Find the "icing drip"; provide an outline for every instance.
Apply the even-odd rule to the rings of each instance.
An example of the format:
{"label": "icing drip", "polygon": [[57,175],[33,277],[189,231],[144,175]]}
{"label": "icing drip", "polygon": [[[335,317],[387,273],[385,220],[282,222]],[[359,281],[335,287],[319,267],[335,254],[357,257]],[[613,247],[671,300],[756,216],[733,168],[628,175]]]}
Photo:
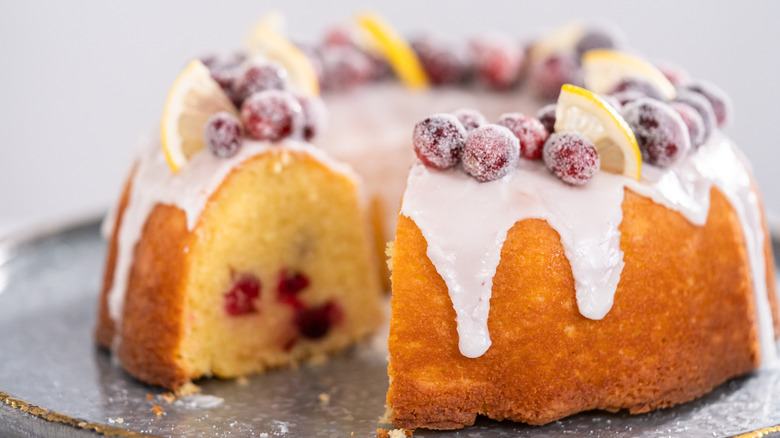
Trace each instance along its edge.
{"label": "icing drip", "polygon": [[581,315],[591,319],[601,319],[610,311],[624,262],[620,244],[619,226],[622,220],[623,189],[628,188],[682,214],[699,227],[705,223],[709,212],[710,190],[714,185],[724,193],[737,213],[744,231],[753,280],[761,343],[762,367],[771,366],[777,358],[765,278],[764,239],[760,208],[747,165],[732,143],[720,133],[715,133],[710,140],[696,152],[667,169],[645,166],[641,182],[601,171],[585,186],[573,187],[559,181],[539,163],[522,160],[516,172],[499,180],[487,183],[478,183],[458,169],[439,171],[416,164],[410,172],[401,212],[416,223],[428,243],[427,255],[447,285],[456,314],[460,352],[467,357],[479,357],[489,348],[491,341],[487,326],[493,276],[500,260],[500,253],[508,231],[516,222],[531,218],[543,219],[558,232],[574,277],[577,303]]}
{"label": "icing drip", "polygon": [[[112,286],[107,295],[109,315],[117,325],[114,340],[114,348],[118,344],[127,284],[132,263],[133,253],[149,214],[158,203],[175,206],[185,212],[188,230],[193,230],[208,200],[229,173],[250,158],[268,151],[298,151],[306,153],[331,169],[352,179],[359,188],[358,177],[349,166],[332,159],[324,152],[308,144],[289,140],[276,144],[245,140],[239,152],[229,159],[218,158],[208,153],[198,153],[176,174],[172,173],[154,132],[140,142],[142,147],[131,183],[128,203],[122,215],[122,224],[117,235],[117,256]],[[282,155],[278,164],[280,169],[289,162],[290,155]],[[116,215],[115,211],[108,216]]]}

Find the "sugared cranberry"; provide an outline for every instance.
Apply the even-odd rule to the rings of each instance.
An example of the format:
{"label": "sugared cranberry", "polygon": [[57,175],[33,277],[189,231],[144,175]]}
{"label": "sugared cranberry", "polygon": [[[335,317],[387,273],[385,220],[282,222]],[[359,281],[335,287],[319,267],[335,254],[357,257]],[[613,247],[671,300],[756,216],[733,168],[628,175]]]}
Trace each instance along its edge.
{"label": "sugared cranberry", "polygon": [[631,128],[638,142],[644,161],[658,166],[665,167],[671,164],[684,155],[691,149],[690,140],[687,128],[680,116],[670,107],[666,104],[657,100],[649,98],[642,98],[628,104],[622,109],[622,115]]}
{"label": "sugared cranberry", "polygon": [[554,132],[554,128],[556,120],[556,112],[557,104],[553,103],[554,104],[549,104],[541,108],[537,113],[537,118],[542,124],[548,132],[548,133],[552,134]]}
{"label": "sugared cranberry", "polygon": [[616,110],[620,110],[620,107],[621,109],[623,104],[622,104],[620,100],[611,95],[604,95],[600,96],[603,101],[612,108]]}
{"label": "sugared cranberry", "polygon": [[329,301],[321,306],[299,309],[296,313],[295,318],[295,322],[301,335],[306,338],[311,339],[319,339],[327,335],[331,328],[339,323],[343,318],[343,313],[339,306],[333,301]]}
{"label": "sugared cranberry", "polygon": [[267,90],[252,95],[243,104],[241,108],[241,116],[247,135],[256,140],[276,141],[299,132],[303,124],[301,106],[291,93],[278,90]]}
{"label": "sugared cranberry", "polygon": [[477,128],[486,124],[487,120],[485,116],[480,112],[474,109],[466,108],[462,108],[455,111],[453,114],[461,123],[468,133]]}
{"label": "sugared cranberry", "polygon": [[721,89],[712,83],[705,81],[695,81],[684,88],[694,92],[699,93],[709,101],[715,114],[718,126],[722,127],[729,123],[733,111],[730,97]]}
{"label": "sugared cranberry", "polygon": [[253,62],[244,67],[235,80],[233,84],[233,95],[237,103],[241,103],[254,94],[266,90],[282,90],[286,88],[287,71],[278,63],[261,61],[263,62]]}
{"label": "sugared cranberry", "polygon": [[353,45],[352,37],[348,28],[344,26],[335,26],[327,30],[323,38],[323,43],[327,46],[349,46]]}
{"label": "sugared cranberry", "polygon": [[367,82],[372,78],[375,73],[375,66],[371,59],[364,53],[355,47],[350,45],[341,46],[323,47],[320,53],[323,67],[323,88],[330,90],[342,90],[349,89]]}
{"label": "sugared cranberry", "polygon": [[542,62],[532,67],[529,80],[536,94],[543,98],[552,99],[557,98],[561,88],[565,83],[578,84],[581,82],[578,62],[573,55],[559,54],[553,54]]}
{"label": "sugared cranberry", "polygon": [[259,297],[261,290],[261,284],[258,278],[251,274],[245,274],[238,278],[228,292],[224,296],[224,301],[225,311],[232,316],[238,316],[250,313],[256,313],[258,310],[254,303]]}
{"label": "sugared cranberry", "polygon": [[681,102],[672,102],[668,105],[678,113],[687,127],[691,144],[695,148],[700,147],[705,141],[705,133],[704,122],[701,116],[693,107]]}
{"label": "sugared cranberry", "polygon": [[431,82],[438,85],[451,84],[457,84],[463,82],[466,78],[469,72],[469,63],[466,55],[460,47],[452,43],[427,35],[416,38],[411,44]]}
{"label": "sugared cranberry", "polygon": [[245,52],[231,52],[229,53],[213,53],[202,56],[198,59],[212,71],[235,68],[242,64],[246,58]]}
{"label": "sugared cranberry", "polygon": [[453,167],[458,163],[465,143],[466,135],[466,130],[454,115],[446,114],[435,114],[416,124],[413,133],[413,144],[416,155],[426,166],[441,169]]}
{"label": "sugared cranberry", "polygon": [[600,158],[596,149],[592,142],[580,134],[573,132],[564,132],[551,134],[543,148],[543,159],[546,167],[562,180],[570,185],[582,185],[592,178],[600,168]]}
{"label": "sugared cranberry", "polygon": [[278,299],[283,302],[296,308],[302,308],[303,304],[298,297],[299,293],[310,285],[309,279],[303,274],[299,272],[289,272],[286,270],[281,270],[279,277],[279,282],[277,287]]}
{"label": "sugared cranberry", "polygon": [[499,35],[485,35],[472,40],[471,47],[476,79],[488,87],[495,90],[502,90],[510,88],[518,82],[524,59],[524,49],[513,40]]}
{"label": "sugared cranberry", "polygon": [[666,100],[662,92],[653,84],[645,80],[637,78],[627,78],[617,83],[609,93],[613,95],[625,91],[634,91],[642,93],[645,97],[649,97],[657,100],[664,101]]}
{"label": "sugared cranberry", "polygon": [[507,127],[518,139],[520,143],[520,153],[523,158],[531,160],[538,160],[542,158],[542,148],[550,133],[538,119],[518,113],[508,113],[502,115],[496,123],[498,125]]}
{"label": "sugared cranberry", "polygon": [[463,168],[470,175],[481,182],[493,181],[502,177],[515,170],[520,155],[520,144],[518,139],[507,127],[491,124],[476,129],[468,135],[462,155]]}
{"label": "sugared cranberry", "polygon": [[303,42],[296,42],[296,45],[301,52],[306,56],[316,76],[318,84],[322,84],[324,80],[324,69],[319,50],[315,45]]}
{"label": "sugared cranberry", "polygon": [[654,62],[655,67],[676,87],[682,86],[690,82],[691,77],[686,70],[679,66],[665,61]]}
{"label": "sugared cranberry", "polygon": [[237,102],[233,93],[233,86],[238,76],[238,68],[228,68],[220,70],[213,70],[211,73],[211,78],[215,80],[219,85],[228,97],[235,103]]}
{"label": "sugared cranberry", "polygon": [[303,131],[302,133],[304,140],[308,141],[312,140],[323,131],[326,122],[327,114],[325,105],[320,98],[303,96],[298,95],[297,99],[302,108],[303,118]]}
{"label": "sugared cranberry", "polygon": [[704,129],[704,137],[703,141],[707,141],[717,125],[717,121],[715,113],[709,100],[699,93],[694,92],[683,88],[677,90],[676,102],[680,102],[688,105],[694,108],[702,118]]}
{"label": "sugared cranberry", "polygon": [[578,59],[581,58],[584,53],[590,50],[601,49],[612,49],[618,47],[618,38],[615,33],[606,28],[590,28],[586,32],[578,42],[575,48]]}
{"label": "sugared cranberry", "polygon": [[614,108],[619,110],[621,107],[631,102],[644,97],[648,97],[643,92],[635,89],[627,89],[622,91],[612,93],[607,96],[614,100],[618,105]]}
{"label": "sugared cranberry", "polygon": [[231,114],[226,112],[219,112],[211,117],[207,122],[204,131],[204,137],[208,150],[214,155],[221,158],[228,158],[234,156],[239,150],[241,146],[243,134],[242,126],[239,120]]}

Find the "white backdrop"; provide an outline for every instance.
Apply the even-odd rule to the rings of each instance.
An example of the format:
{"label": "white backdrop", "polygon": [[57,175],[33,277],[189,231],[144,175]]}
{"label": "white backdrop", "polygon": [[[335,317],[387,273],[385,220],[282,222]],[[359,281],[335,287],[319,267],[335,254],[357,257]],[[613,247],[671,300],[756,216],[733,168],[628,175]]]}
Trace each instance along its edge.
{"label": "white backdrop", "polygon": [[450,33],[466,35],[492,28],[519,36],[529,35],[576,18],[609,20],[623,28],[631,45],[653,59],[661,58],[683,65],[693,76],[712,80],[731,94],[737,111],[734,123],[725,131],[736,139],[752,162],[771,217],[780,218],[780,54],[780,1],[752,0],[619,2],[610,0],[524,1],[450,1],[394,0],[390,2],[306,1],[301,0],[216,2],[170,1],[111,2],[86,0],[78,2],[45,2],[7,1],[0,3],[0,235],[14,233],[23,228],[104,211],[117,195],[131,160],[137,138],[157,124],[169,85],[189,58],[208,51],[235,48],[256,17],[270,8],[286,12],[291,35],[311,40],[320,36],[327,26],[348,20],[358,10],[376,10],[406,34],[430,28]]}

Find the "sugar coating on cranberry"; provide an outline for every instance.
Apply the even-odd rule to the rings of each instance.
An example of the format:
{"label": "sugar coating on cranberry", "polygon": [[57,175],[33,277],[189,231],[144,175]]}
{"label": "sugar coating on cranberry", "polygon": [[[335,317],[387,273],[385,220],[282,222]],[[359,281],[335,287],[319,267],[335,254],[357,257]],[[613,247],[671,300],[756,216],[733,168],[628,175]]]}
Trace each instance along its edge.
{"label": "sugar coating on cranberry", "polygon": [[233,95],[237,102],[241,103],[254,94],[266,90],[282,90],[286,88],[287,84],[287,71],[280,65],[274,62],[268,61],[257,61],[247,64],[238,75],[233,83]]}
{"label": "sugar coating on cranberry", "polygon": [[709,100],[701,94],[682,88],[677,90],[675,101],[686,104],[692,107],[698,112],[702,119],[704,128],[704,141],[706,142],[709,138],[717,125],[717,121],[715,113]]}
{"label": "sugar coating on cranberry", "polygon": [[715,114],[718,126],[722,127],[730,122],[733,112],[733,108],[731,100],[727,93],[712,83],[705,81],[695,81],[684,88],[694,92],[699,93],[709,101]]}
{"label": "sugar coating on cranberry", "polygon": [[411,44],[431,82],[438,85],[455,84],[463,82],[468,77],[470,64],[468,57],[461,47],[449,41],[429,35],[424,35],[414,39]]}
{"label": "sugar coating on cranberry", "polygon": [[462,157],[463,169],[470,175],[481,182],[492,181],[503,177],[515,170],[519,159],[520,151],[520,143],[517,137],[506,127],[493,124],[489,124],[476,129],[468,135],[463,151]]}
{"label": "sugar coating on cranberry", "polygon": [[598,152],[593,143],[581,134],[573,132],[552,133],[543,147],[543,159],[546,167],[554,173],[558,178],[571,185],[581,185],[587,183],[600,169],[600,158]]}
{"label": "sugar coating on cranberry", "polygon": [[578,58],[583,56],[582,55],[589,50],[602,49],[612,49],[618,47],[618,37],[611,30],[604,28],[589,28],[577,43],[575,48]]}
{"label": "sugar coating on cranberry", "polygon": [[234,283],[230,289],[224,296],[224,306],[226,313],[232,316],[238,316],[246,314],[259,312],[254,302],[259,298],[261,290],[261,284],[258,278],[251,274],[243,274]]}
{"label": "sugar coating on cranberry", "polygon": [[305,141],[311,141],[323,131],[327,120],[327,111],[325,106],[321,99],[317,97],[311,97],[299,95],[296,97],[302,109],[303,119],[303,127],[302,135]]}
{"label": "sugar coating on cranberry", "polygon": [[204,65],[212,71],[233,68],[240,66],[246,60],[246,54],[237,50],[236,52],[222,53],[213,53],[204,55],[199,58]]}
{"label": "sugar coating on cranberry", "polygon": [[319,339],[325,337],[330,331],[333,326],[339,324],[344,318],[343,312],[339,306],[333,301],[329,301],[322,305],[300,309],[296,312],[294,321],[301,335],[308,339]]}
{"label": "sugar coating on cranberry", "polygon": [[220,86],[229,98],[235,102],[233,91],[234,84],[239,72],[238,68],[230,68],[228,69],[224,69],[211,71],[211,76]]}
{"label": "sugar coating on cranberry", "polygon": [[665,61],[659,61],[654,63],[655,67],[676,87],[682,86],[690,82],[691,78],[687,71],[678,65]]}
{"label": "sugar coating on cranberry", "polygon": [[267,90],[259,93],[255,93],[244,102],[241,108],[241,115],[245,130],[248,136],[256,140],[271,141],[276,141],[291,135],[297,135],[303,124],[302,108],[298,101],[291,93],[278,90]]}
{"label": "sugar coating on cranberry", "polygon": [[242,126],[239,120],[231,114],[226,112],[219,112],[214,115],[208,120],[204,129],[204,137],[207,148],[212,154],[220,158],[228,158],[234,156],[239,150],[242,144],[243,132]]}
{"label": "sugar coating on cranberry", "polygon": [[531,160],[538,160],[542,158],[542,149],[545,142],[549,136],[549,133],[543,124],[538,119],[518,113],[508,113],[502,115],[495,124],[506,127],[518,138],[520,145],[520,153],[523,158]]}
{"label": "sugar coating on cranberry", "polygon": [[705,141],[705,134],[704,121],[700,114],[691,106],[681,102],[672,102],[668,104],[672,109],[678,113],[687,127],[692,147],[697,148],[701,146]]}
{"label": "sugar coating on cranberry", "polygon": [[534,92],[541,97],[549,99],[557,98],[561,88],[565,83],[577,84],[581,83],[580,71],[578,62],[574,55],[560,54],[554,54],[531,68],[529,80]]}
{"label": "sugar coating on cranberry", "polygon": [[471,43],[471,51],[474,64],[474,72],[477,80],[489,88],[496,90],[505,90],[517,84],[524,61],[524,48],[513,40],[502,35],[490,34],[475,38]]}
{"label": "sugar coating on cranberry", "polygon": [[687,153],[691,149],[690,139],[686,125],[678,113],[673,110],[669,105],[651,98],[642,98],[628,104],[623,108],[622,115],[631,128],[638,142],[644,161],[662,167],[668,166]]}
{"label": "sugar coating on cranberry", "polygon": [[537,118],[542,124],[550,135],[553,133],[556,120],[556,112],[557,104],[553,103],[554,104],[549,104],[541,108],[537,113]]}
{"label": "sugar coating on cranberry", "polygon": [[458,164],[465,143],[466,135],[466,130],[454,115],[446,114],[435,114],[416,124],[413,133],[413,144],[416,155],[426,166],[441,169],[453,167]]}
{"label": "sugar coating on cranberry", "polygon": [[613,93],[606,96],[608,97],[618,104],[615,108],[619,109],[623,106],[631,102],[644,97],[647,97],[645,93],[641,91],[634,89],[625,89],[625,90]]}
{"label": "sugar coating on cranberry", "polygon": [[474,109],[468,108],[463,108],[456,110],[453,114],[461,123],[466,130],[467,133],[483,125],[487,124],[487,120],[485,116],[480,112]]}
{"label": "sugar coating on cranberry", "polygon": [[629,91],[633,91],[641,93],[646,97],[649,97],[657,100],[664,101],[666,100],[662,92],[653,84],[643,79],[635,78],[628,78],[622,80],[615,85],[609,94],[613,95],[622,92]]}
{"label": "sugar coating on cranberry", "polygon": [[334,46],[323,47],[320,52],[323,68],[323,88],[330,90],[344,90],[352,88],[368,82],[374,76],[376,67],[370,58],[364,53],[352,45],[340,45]]}

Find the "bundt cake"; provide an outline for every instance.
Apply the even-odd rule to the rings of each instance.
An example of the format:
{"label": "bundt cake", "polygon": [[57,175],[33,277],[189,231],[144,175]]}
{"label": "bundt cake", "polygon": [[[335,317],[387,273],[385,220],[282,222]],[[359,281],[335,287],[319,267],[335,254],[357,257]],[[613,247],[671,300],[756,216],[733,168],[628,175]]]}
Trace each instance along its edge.
{"label": "bundt cake", "polygon": [[[457,429],[474,423],[477,415],[541,425],[586,410],[646,412],[697,398],[730,378],[777,363],[776,338],[780,328],[770,240],[759,196],[749,167],[735,145],[717,129],[728,117],[712,117],[709,132],[699,137],[689,115],[698,115],[685,88],[676,89],[661,73],[633,56],[611,51],[593,51],[584,56],[585,83],[612,93],[603,97],[573,85],[563,85],[556,106],[540,111],[541,120],[519,114],[505,114],[496,123],[467,128],[455,114],[435,114],[419,122],[412,133],[418,160],[409,173],[392,251],[392,290],[387,401],[395,425],[406,428]],[[650,85],[656,72],[662,85],[622,102],[625,82],[604,83],[599,66],[606,56],[614,69],[626,66]],[[705,85],[706,96],[696,99],[727,112],[727,101],[713,85]],[[552,134],[545,132],[545,118]]]}
{"label": "bundt cake", "polygon": [[166,103],[160,138],[146,140],[108,225],[109,248],[97,328],[97,341],[114,352],[123,367],[140,380],[174,389],[201,376],[237,377],[335,350],[371,333],[382,321],[381,290],[390,277],[383,259],[388,240],[392,281],[387,402],[393,423],[404,428],[456,429],[473,423],[477,415],[540,425],[587,409],[646,411],[692,400],[732,377],[774,364],[780,324],[770,242],[757,189],[745,158],[720,129],[731,118],[728,98],[713,84],[692,81],[682,69],[666,64],[659,67],[617,49],[622,40],[607,30],[573,23],[527,45],[502,35],[487,35],[459,45],[426,34],[408,45],[376,16],[360,16],[357,34],[336,27],[316,46],[288,42],[278,16],[270,15],[251,30],[245,52],[195,60],[176,81]]}

